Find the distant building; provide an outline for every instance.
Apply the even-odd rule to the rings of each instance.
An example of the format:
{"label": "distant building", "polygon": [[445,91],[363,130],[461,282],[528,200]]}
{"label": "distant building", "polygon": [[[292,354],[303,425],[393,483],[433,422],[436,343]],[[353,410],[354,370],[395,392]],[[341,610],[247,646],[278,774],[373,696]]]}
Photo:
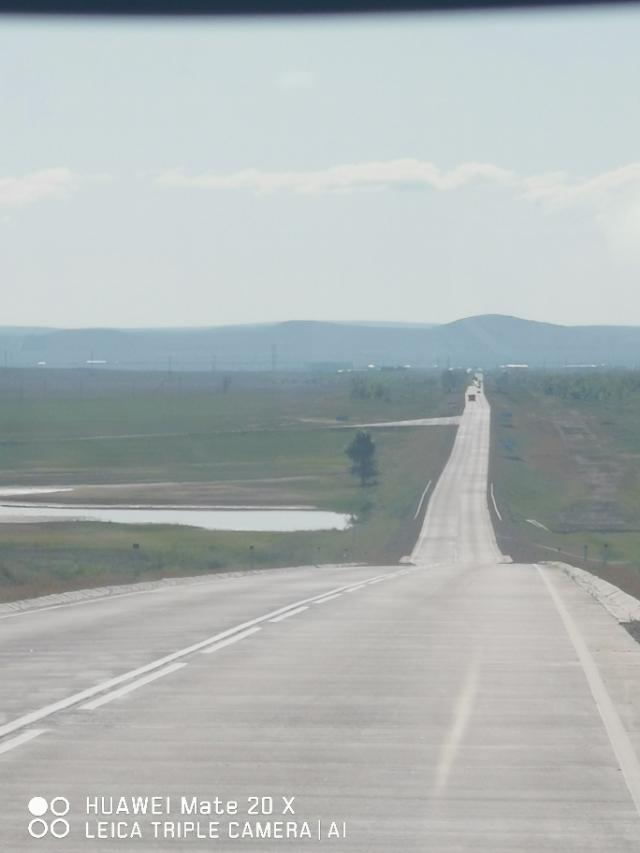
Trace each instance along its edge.
{"label": "distant building", "polygon": [[304,368],[308,371],[313,372],[332,373],[348,371],[353,368],[353,362],[338,362],[328,361],[326,362],[307,362]]}

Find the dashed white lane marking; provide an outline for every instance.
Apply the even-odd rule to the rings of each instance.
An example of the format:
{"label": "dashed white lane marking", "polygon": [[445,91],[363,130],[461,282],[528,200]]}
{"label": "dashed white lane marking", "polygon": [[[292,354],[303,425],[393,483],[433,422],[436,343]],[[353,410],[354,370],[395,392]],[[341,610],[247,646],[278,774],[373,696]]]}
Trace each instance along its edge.
{"label": "dashed white lane marking", "polygon": [[269,620],[271,622],[277,623],[289,618],[302,612],[308,609],[308,606],[303,606],[289,611]]}
{"label": "dashed white lane marking", "polygon": [[416,511],[414,515],[414,520],[417,519],[423,504],[424,500],[433,480],[429,480],[422,494],[417,507]]}
{"label": "dashed white lane marking", "polygon": [[547,531],[550,529],[543,524],[535,519],[531,519],[527,518],[526,521],[527,522],[540,529]]}
{"label": "dashed white lane marking", "polygon": [[367,583],[371,583],[375,581],[382,580],[394,577],[399,573],[397,572],[393,572],[391,573],[378,575],[371,578],[368,578],[355,584],[353,583],[348,586],[357,585],[363,585]]}
{"label": "dashed white lane marking", "polygon": [[93,710],[136,689],[186,666],[186,663],[176,663],[129,683],[123,687],[105,694],[94,700],[81,706],[81,710]]}
{"label": "dashed white lane marking", "polygon": [[481,653],[477,649],[468,666],[462,686],[453,709],[452,722],[441,750],[437,768],[433,796],[438,797],[444,792],[461,743],[469,723],[477,690]]}
{"label": "dashed white lane marking", "polygon": [[201,649],[201,654],[210,654],[244,639],[245,638],[261,630],[261,627],[256,626],[233,636],[227,639],[214,644],[202,650]]}
{"label": "dashed white lane marking", "polygon": [[[213,636],[113,678],[19,717],[10,722],[0,726],[0,737],[4,736],[54,714],[78,704],[111,688],[149,672],[157,670],[163,666],[202,649],[252,626],[271,620],[278,616],[336,593],[341,593],[352,585],[343,585],[290,604],[221,632]],[[361,584],[379,577],[394,577],[397,573],[365,579]]]}
{"label": "dashed white lane marking", "polygon": [[502,517],[498,509],[495,497],[494,492],[493,482],[491,482],[490,487],[490,493],[494,509],[497,516],[500,521],[502,521]]}
{"label": "dashed white lane marking", "polygon": [[316,604],[323,603],[338,597],[344,593],[350,593],[362,589],[368,585],[375,584],[388,579],[401,576],[403,574],[408,574],[407,570],[400,572],[396,572],[371,578],[352,586],[344,588],[342,592],[329,595],[315,601]]}
{"label": "dashed white lane marking", "polygon": [[5,753],[37,737],[47,731],[47,729],[34,729],[21,734],[0,744],[0,754]]}
{"label": "dashed white lane marking", "polygon": [[592,695],[605,727],[608,737],[637,811],[640,813],[640,764],[633,745],[606,688],[595,662],[576,624],[564,604],[552,581],[548,570],[536,564],[536,568],[540,574],[560,616],[582,667]]}

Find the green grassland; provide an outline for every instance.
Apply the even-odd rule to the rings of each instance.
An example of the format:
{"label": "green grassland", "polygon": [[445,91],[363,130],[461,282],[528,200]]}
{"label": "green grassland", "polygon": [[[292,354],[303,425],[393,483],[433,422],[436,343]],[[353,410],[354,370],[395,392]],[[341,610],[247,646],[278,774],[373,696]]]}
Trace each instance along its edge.
{"label": "green grassland", "polygon": [[458,403],[442,393],[438,374],[412,372],[323,374],[242,374],[216,375],[172,374],[161,379],[141,373],[142,378],[114,388],[108,382],[110,376],[98,372],[83,376],[81,371],[68,371],[80,377],[64,384],[7,389],[0,395],[0,434],[2,440],[41,439],[65,439],[96,435],[202,433],[224,430],[248,430],[296,424],[303,418],[346,419],[354,421],[446,415]]}
{"label": "green grassland", "polygon": [[[535,374],[525,377],[490,377],[486,385],[492,408],[492,439],[491,478],[503,521],[496,526],[503,551],[523,560],[563,558],[589,569],[638,594],[640,590],[640,390],[635,386],[638,375],[628,370],[623,381],[617,374],[570,377]],[[537,521],[549,530],[535,526],[526,519]]]}
{"label": "green grassland", "polygon": [[461,411],[461,394],[445,393],[432,375],[379,375],[355,386],[350,376],[233,376],[226,388],[218,380],[206,388],[166,385],[151,393],[101,394],[98,378],[90,394],[85,380],[82,395],[18,397],[3,400],[0,409],[0,486],[153,483],[226,483],[228,503],[240,485],[260,498],[265,481],[269,483],[270,503],[297,503],[355,514],[359,519],[353,530],[306,533],[249,533],[215,532],[176,526],[138,526],[94,523],[0,524],[0,599],[8,600],[72,588],[218,571],[350,560],[379,563],[395,561],[411,550],[420,521],[412,518],[425,482],[439,475],[455,436],[455,427],[384,429],[375,430],[380,476],[377,484],[363,489],[349,473],[345,449],[354,431],[335,428],[342,424],[452,414]]}
{"label": "green grassland", "polygon": [[301,467],[314,474],[345,440],[341,433],[327,428],[339,424],[451,414],[460,404],[454,395],[443,394],[433,376],[393,376],[367,381],[365,397],[353,396],[353,376],[301,376],[279,378],[270,376],[234,377],[226,393],[218,383],[210,389],[181,391],[174,385],[134,396],[100,397],[98,386],[94,397],[8,399],[0,407],[0,485],[37,482],[77,483],[173,481],[295,476]]}

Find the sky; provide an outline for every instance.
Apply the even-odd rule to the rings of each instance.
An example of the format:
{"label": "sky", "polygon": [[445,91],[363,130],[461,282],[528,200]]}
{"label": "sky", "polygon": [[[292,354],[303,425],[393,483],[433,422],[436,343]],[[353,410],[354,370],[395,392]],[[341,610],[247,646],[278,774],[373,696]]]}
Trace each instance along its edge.
{"label": "sky", "polygon": [[113,21],[14,19],[0,20],[0,281],[4,298],[2,326],[200,326],[305,319],[441,323],[476,314],[501,313],[562,324],[640,324],[640,6],[621,8],[418,16],[258,20]]}

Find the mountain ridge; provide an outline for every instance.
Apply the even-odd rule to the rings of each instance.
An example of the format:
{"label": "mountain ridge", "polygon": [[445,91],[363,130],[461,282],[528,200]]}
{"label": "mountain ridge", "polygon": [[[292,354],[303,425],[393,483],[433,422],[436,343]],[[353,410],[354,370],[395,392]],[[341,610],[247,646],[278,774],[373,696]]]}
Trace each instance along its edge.
{"label": "mountain ridge", "polygon": [[4,353],[4,365],[14,367],[76,367],[99,362],[113,369],[253,369],[326,369],[408,365],[420,368],[457,366],[490,368],[509,363],[523,363],[532,366],[565,366],[583,364],[601,364],[613,367],[630,367],[640,365],[640,326],[579,325],[573,326],[524,319],[513,315],[488,314],[468,316],[443,324],[360,321],[338,321],[292,320],[275,323],[166,328],[102,328],[0,327],[0,348]]}

